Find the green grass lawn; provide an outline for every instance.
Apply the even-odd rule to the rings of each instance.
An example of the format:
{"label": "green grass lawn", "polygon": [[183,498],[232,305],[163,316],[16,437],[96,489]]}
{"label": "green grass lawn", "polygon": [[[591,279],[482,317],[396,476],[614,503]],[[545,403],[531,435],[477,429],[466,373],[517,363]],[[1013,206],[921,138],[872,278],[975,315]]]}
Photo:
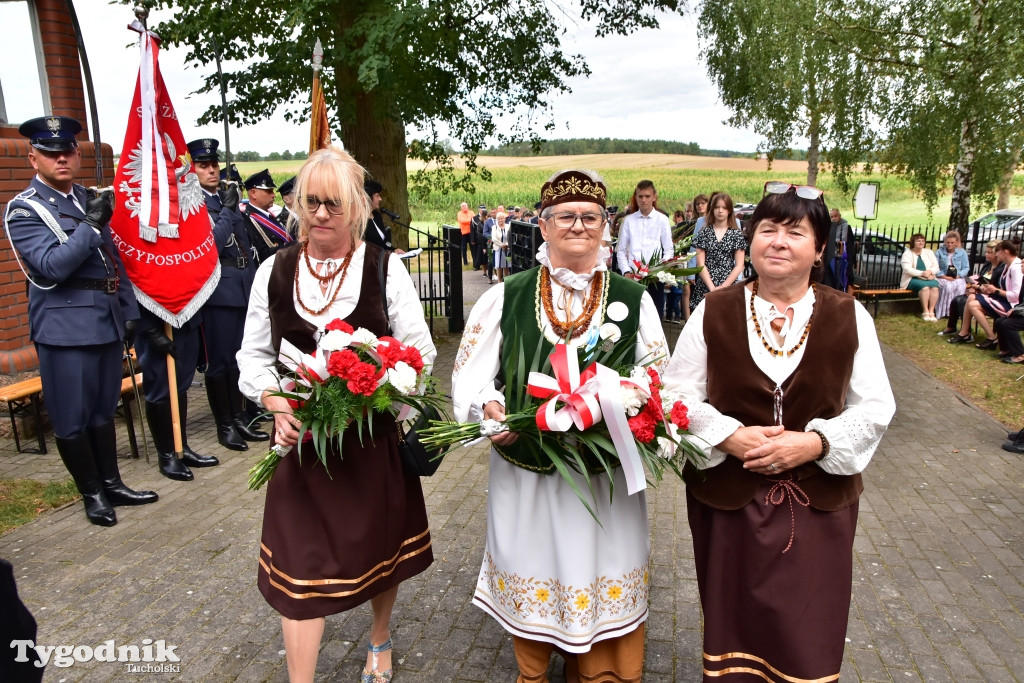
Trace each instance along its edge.
{"label": "green grass lawn", "polygon": [[23,479],[12,480],[0,478],[0,535],[13,528],[29,522],[43,512],[62,506],[79,498],[79,494],[72,481],[44,483],[33,480]]}

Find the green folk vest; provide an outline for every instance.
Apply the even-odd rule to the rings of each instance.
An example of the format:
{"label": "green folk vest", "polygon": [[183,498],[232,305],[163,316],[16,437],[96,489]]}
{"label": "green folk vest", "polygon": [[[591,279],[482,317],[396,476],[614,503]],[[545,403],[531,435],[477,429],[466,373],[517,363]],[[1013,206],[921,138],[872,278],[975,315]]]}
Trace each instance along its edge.
{"label": "green folk vest", "polygon": [[[843,411],[858,342],[853,298],[826,287],[817,287],[815,311],[804,354],[797,368],[780,386],[783,392],[782,421],[787,430],[803,431],[808,422],[816,418],[832,419]],[[748,350],[747,321],[749,314],[742,287],[736,286],[709,293],[705,299],[704,335],[707,343],[708,403],[746,426],[774,424],[773,412],[775,383],[758,368]],[[728,456],[720,465],[701,471],[688,463],[684,471],[684,478],[690,491],[697,499],[711,507],[724,510],[739,509],[751,501],[765,479],[795,478],[816,510],[833,511],[847,507],[857,500],[863,489],[861,475],[843,476],[826,473],[814,462],[806,463],[782,475],[770,477],[745,470],[738,458]]]}
{"label": "green folk vest", "polygon": [[[544,336],[538,325],[540,265],[530,270],[507,277],[504,283],[504,299],[501,323],[502,343],[499,379],[504,382],[507,409],[515,404],[510,400],[512,390],[522,390],[527,381],[532,362],[536,356],[539,360],[534,369],[550,374],[550,367],[547,360],[554,347]],[[598,325],[605,323],[608,304],[619,301],[626,305],[628,313],[624,320],[614,321],[621,333],[621,343],[635,344],[639,328],[641,298],[645,290],[642,286],[616,274],[605,272],[607,295],[603,306],[595,313],[594,320]],[[502,457],[512,464],[531,471],[548,474],[555,471],[555,467],[536,442],[521,436],[514,444],[495,448]],[[504,369],[514,367],[520,349],[525,360],[525,373],[515,372],[513,377],[506,376]],[[589,470],[596,472],[604,469],[586,453],[581,451]]]}

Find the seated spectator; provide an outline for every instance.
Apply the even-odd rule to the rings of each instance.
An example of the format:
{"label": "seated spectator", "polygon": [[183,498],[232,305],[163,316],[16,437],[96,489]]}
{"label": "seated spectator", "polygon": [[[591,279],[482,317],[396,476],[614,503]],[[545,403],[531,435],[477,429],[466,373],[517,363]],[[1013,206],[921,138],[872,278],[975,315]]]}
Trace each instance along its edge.
{"label": "seated spectator", "polygon": [[950,305],[955,298],[966,293],[966,278],[970,269],[968,255],[961,245],[959,231],[951,230],[944,237],[944,245],[935,253],[938,264],[938,273],[937,278],[939,289],[939,294],[935,309],[935,315],[939,318],[946,318],[949,314]]}
{"label": "seated spectator", "polygon": [[965,309],[960,333],[950,338],[948,343],[961,344],[973,341],[970,331],[971,322],[976,321],[986,334],[986,339],[975,346],[984,350],[996,349],[998,344],[993,328],[989,323],[986,315],[990,315],[994,318],[1006,317],[1015,305],[1019,302],[1020,289],[1023,280],[1019,258],[1017,256],[1017,248],[1011,241],[1001,241],[996,248],[996,258],[1005,266],[998,280],[993,283],[981,284],[978,288],[977,293],[969,296]]}
{"label": "seated spectator", "polygon": [[925,238],[923,234],[916,233],[910,237],[907,248],[902,256],[901,265],[903,273],[900,286],[918,294],[922,308],[922,318],[926,321],[936,321],[935,309],[938,297],[938,283],[937,279],[938,263],[934,253],[929,249],[925,248]]}
{"label": "seated spectator", "polygon": [[[995,320],[994,326],[999,343],[1000,355],[1004,362],[1014,364],[1024,363],[1024,344],[1021,340],[1020,332],[1024,330],[1024,316],[1009,315]],[[1024,269],[1024,262],[1020,262],[1023,271]]]}
{"label": "seated spectator", "polygon": [[965,277],[966,292],[951,301],[946,328],[936,333],[940,336],[952,335],[957,333],[969,295],[975,293],[978,286],[986,281],[998,279],[1004,267],[996,258],[996,248],[999,244],[999,240],[990,240],[985,247],[985,260],[977,274]]}

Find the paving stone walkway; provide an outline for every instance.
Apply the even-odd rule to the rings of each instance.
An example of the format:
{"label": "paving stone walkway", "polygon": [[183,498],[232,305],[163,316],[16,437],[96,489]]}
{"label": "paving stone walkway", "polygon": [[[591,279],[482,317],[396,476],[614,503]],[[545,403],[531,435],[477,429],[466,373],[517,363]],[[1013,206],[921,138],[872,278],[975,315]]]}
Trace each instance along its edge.
{"label": "paving stone walkway", "polygon": [[[852,681],[1014,681],[1024,677],[1024,460],[999,449],[1005,427],[888,348],[883,354],[900,410],[866,474],[855,553],[853,600],[842,679]],[[40,645],[143,644],[143,639],[164,640],[180,657],[180,672],[149,675],[184,681],[287,681],[279,619],[254,587],[264,494],[246,491],[246,473],[256,455],[227,452],[217,444],[203,389],[193,386],[188,434],[193,449],[221,457],[221,467],[196,470],[194,482],[172,482],[144,460],[122,460],[123,477],[132,487],[158,490],[160,502],[140,508],[118,508],[119,524],[109,529],[89,525],[78,501],[0,537],[0,555],[14,563],[20,591],[38,621]],[[402,585],[393,621],[397,682],[514,681],[516,667],[509,636],[470,602],[481,558],[485,532],[486,452],[477,446],[449,456],[434,477],[423,480],[436,558],[430,570]],[[700,681],[701,619],[682,485],[668,480],[649,495],[653,539],[651,612],[647,628],[645,682]],[[366,606],[328,619],[318,670],[318,681],[354,681],[364,660],[371,613]],[[48,455],[16,454],[12,441],[0,441],[0,477],[66,478],[50,436]],[[46,681],[137,681],[125,664],[94,662],[47,668]],[[440,376],[452,366],[458,339],[438,336]],[[561,681],[558,661],[552,663],[552,681]],[[122,427],[119,444],[123,455],[128,451]]]}

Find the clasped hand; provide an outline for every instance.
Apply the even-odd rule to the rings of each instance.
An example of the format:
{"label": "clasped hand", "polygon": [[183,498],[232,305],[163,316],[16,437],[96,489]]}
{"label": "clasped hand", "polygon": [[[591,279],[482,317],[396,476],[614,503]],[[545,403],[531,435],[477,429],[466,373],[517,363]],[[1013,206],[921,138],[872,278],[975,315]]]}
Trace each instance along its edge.
{"label": "clasped hand", "polygon": [[718,445],[719,449],[737,458],[742,462],[744,468],[761,474],[770,475],[795,468],[816,458],[821,452],[821,440],[815,432],[799,432],[787,430],[782,426],[751,426],[740,428]]}
{"label": "clasped hand", "polygon": [[[505,416],[504,407],[497,401],[491,401],[484,405],[484,415],[485,419],[492,419],[501,422],[505,421]],[[504,446],[510,445],[516,441],[518,437],[518,433],[507,431],[499,433],[488,437],[495,445]]]}

